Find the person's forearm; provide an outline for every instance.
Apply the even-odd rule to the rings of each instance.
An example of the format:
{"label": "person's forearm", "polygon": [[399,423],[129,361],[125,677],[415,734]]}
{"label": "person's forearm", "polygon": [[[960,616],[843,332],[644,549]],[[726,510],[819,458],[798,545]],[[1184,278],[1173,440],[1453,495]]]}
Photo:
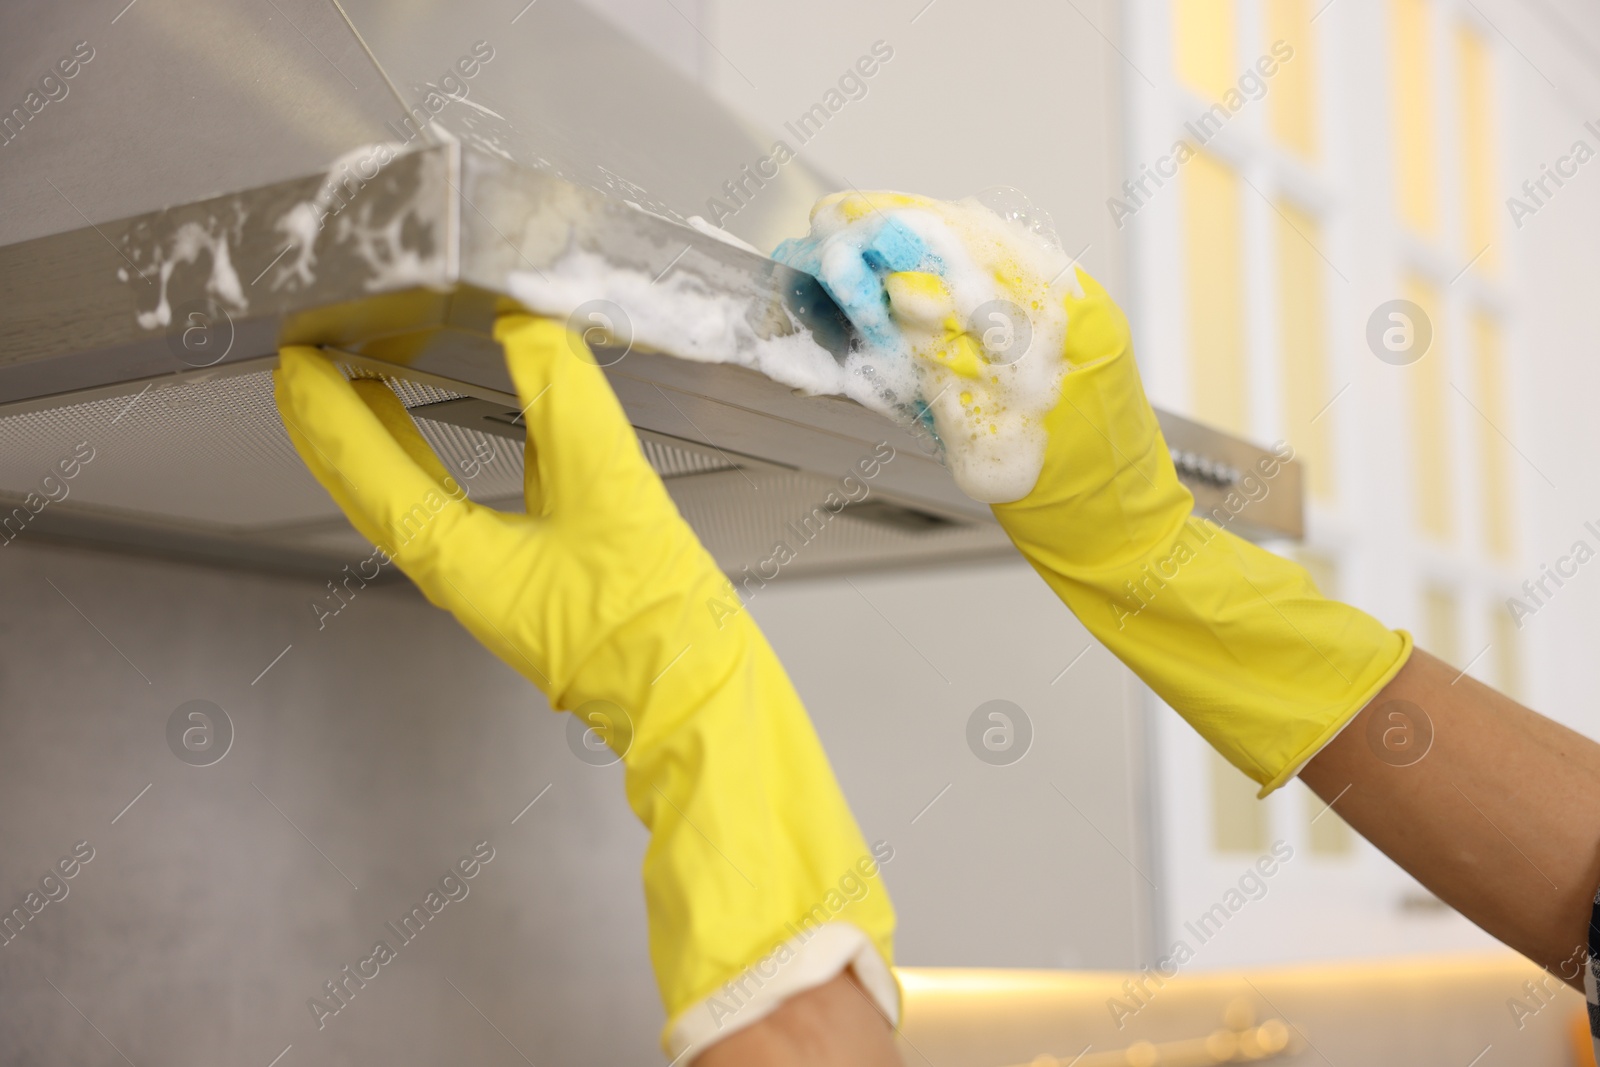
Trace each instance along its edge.
{"label": "person's forearm", "polygon": [[[1348,727],[1304,768],[1299,776],[1361,834],[1443,900],[1491,934],[1580,989],[1592,902],[1600,879],[1600,745],[1548,720],[1420,650]],[[1420,743],[1431,727],[1431,745],[1424,753]]]}
{"label": "person's forearm", "polygon": [[902,1067],[891,1027],[871,998],[862,989],[848,970],[831,981],[788,999],[773,1014],[717,1043],[692,1061],[692,1067]]}

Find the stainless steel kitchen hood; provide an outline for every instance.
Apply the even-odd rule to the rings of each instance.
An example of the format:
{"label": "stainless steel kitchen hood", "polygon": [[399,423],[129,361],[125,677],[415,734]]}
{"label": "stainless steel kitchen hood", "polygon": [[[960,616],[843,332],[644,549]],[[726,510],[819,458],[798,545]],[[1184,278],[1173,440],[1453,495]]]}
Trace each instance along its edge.
{"label": "stainless steel kitchen hood", "polygon": [[[129,160],[126,187],[75,187],[70,177],[111,161],[84,157],[71,106],[82,102],[87,132],[115,140],[117,109],[76,97],[101,75],[100,92],[144,105],[173,70],[147,62],[160,48],[172,2],[144,0],[136,10],[154,25],[143,65],[125,64],[109,42],[78,70],[74,92],[33,116],[0,154],[8,199],[0,225],[0,545],[23,535],[66,538],[231,561],[325,568],[369,553],[294,457],[271,403],[269,370],[280,343],[325,345],[355,373],[387,378],[475,499],[515,508],[522,474],[515,401],[490,328],[514,271],[554,272],[575,248],[654,279],[673,272],[714,291],[741,294],[751,331],[763,337],[804,331],[833,352],[849,344],[845,326],[813,280],[682,223],[761,153],[761,142],[698,90],[581,7],[545,0],[512,17],[480,6],[270,3],[269,14],[230,3],[191,13],[202,23],[233,20],[223,51],[243,49],[237,35],[343,99],[335,105],[298,84],[253,89],[215,57],[203,61],[215,142],[235,154],[219,162],[205,134],[120,111],[122,120],[144,122],[160,149]],[[740,366],[679,360],[612,326],[606,371],[679,506],[729,572],[761,564],[779,541],[805,543],[784,574],[968,559],[1008,551],[986,508],[967,499],[915,438],[849,400],[804,396]],[[1211,511],[1264,453],[1254,446],[1165,414],[1162,425],[1203,511]],[[827,185],[797,165],[751,194],[728,228],[762,245],[804,228],[804,205]],[[1252,536],[1300,536],[1299,468],[1290,463],[1233,527]],[[816,506],[885,441],[896,450],[861,503],[824,516]],[[414,142],[391,162],[332,174],[342,192],[329,199],[327,160],[366,141],[405,140]],[[0,70],[30,69],[12,44],[0,43]],[[94,453],[66,480],[63,463],[84,446]],[[39,18],[58,30],[66,16],[42,4]],[[241,71],[260,68],[258,57],[238,52]],[[295,105],[328,124],[294,122]]]}

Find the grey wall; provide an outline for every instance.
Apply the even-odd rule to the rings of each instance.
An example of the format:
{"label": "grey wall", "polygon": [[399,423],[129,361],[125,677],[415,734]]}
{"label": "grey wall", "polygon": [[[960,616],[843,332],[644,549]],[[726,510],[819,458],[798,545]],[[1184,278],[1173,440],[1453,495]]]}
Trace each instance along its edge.
{"label": "grey wall", "polygon": [[[97,855],[0,954],[0,1063],[122,1063],[73,1005],[136,1064],[267,1063],[293,1043],[282,1064],[521,1062],[475,1007],[537,1064],[650,1062],[660,1014],[647,962],[637,869],[645,838],[621,799],[619,767],[597,769],[575,760],[538,693],[407,588],[365,591],[320,633],[306,604],[316,583],[36,547],[17,540],[0,554],[0,901],[15,905],[73,843],[87,838]],[[341,967],[367,955],[384,930],[477,842],[488,839],[496,857],[400,956],[319,1033],[305,1001]],[[174,707],[196,697],[222,705],[237,729],[231,752],[212,767],[188,766],[169,751],[164,728]],[[513,826],[510,820],[551,783],[550,791]],[[294,647],[257,682],[251,681],[290,643]]]}
{"label": "grey wall", "polygon": [[[307,603],[318,582],[85,552],[19,539],[0,550],[0,906],[16,907],[75,842],[87,839],[96,854],[0,953],[0,1062],[108,1064],[268,1064],[291,1044],[280,1065],[457,1062],[563,1064],[654,1062],[660,1011],[647,961],[638,866],[645,838],[622,799],[619,767],[595,768],[575,758],[539,694],[404,585],[366,589],[320,633]],[[1129,725],[1122,670],[1094,648],[1053,688],[1050,683],[1087,639],[1027,570],[1007,567],[770,586],[751,603],[806,697],[868,836],[890,838],[898,853],[886,876],[902,913],[905,963],[1124,966],[1136,962],[1142,882],[1118,852],[1139,856],[1128,799]],[[1037,731],[1031,751],[1011,767],[985,765],[966,747],[964,722],[977,704],[998,696],[1023,706]],[[230,750],[212,766],[187,765],[169,747],[165,729],[175,707],[198,698],[223,707],[236,731]],[[483,839],[496,856],[409,946],[383,930]],[[306,1003],[337,970],[366,956],[382,936],[399,954],[320,1031]]]}
{"label": "grey wall", "polygon": [[[795,677],[868,839],[887,838],[897,850],[887,876],[901,919],[899,962],[909,965],[1123,968],[1138,964],[1149,935],[1150,898],[1161,878],[1150,864],[1138,796],[1146,796],[1136,680],[1088,635],[1025,563],[1015,563],[795,583],[758,592],[750,607]],[[968,743],[968,724],[976,709],[994,699],[1012,702],[1032,725],[1032,746],[1018,761],[999,766],[982,761]]]}

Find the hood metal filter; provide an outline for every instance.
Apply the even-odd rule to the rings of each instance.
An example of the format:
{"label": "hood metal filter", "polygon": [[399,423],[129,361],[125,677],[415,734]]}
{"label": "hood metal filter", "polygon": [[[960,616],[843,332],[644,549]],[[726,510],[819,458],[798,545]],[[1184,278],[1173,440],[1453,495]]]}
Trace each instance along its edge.
{"label": "hood metal filter", "polygon": [[[372,552],[301,465],[275,411],[270,371],[264,370],[190,381],[0,418],[0,544],[30,534],[159,549],[163,542],[181,551],[264,564],[299,564],[320,567],[364,559]],[[795,550],[794,569],[812,572],[861,566],[885,557],[918,564],[1002,549],[1007,542],[992,523],[955,522],[873,498],[869,483],[854,480],[848,490],[815,474],[746,460],[645,431],[643,452],[715,558],[732,574],[770,559],[779,540]],[[522,511],[523,454],[519,434],[472,428],[509,409],[403,379],[387,378],[417,419],[419,430],[475,501],[506,510]],[[838,510],[819,507],[831,492],[859,499]],[[58,463],[77,458],[74,476],[64,477]]]}

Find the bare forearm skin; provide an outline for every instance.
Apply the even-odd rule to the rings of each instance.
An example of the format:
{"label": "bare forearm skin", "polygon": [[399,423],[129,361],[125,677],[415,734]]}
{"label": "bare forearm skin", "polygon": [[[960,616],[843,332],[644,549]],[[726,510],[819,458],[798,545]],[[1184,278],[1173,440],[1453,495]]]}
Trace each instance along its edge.
{"label": "bare forearm skin", "polygon": [[[1300,777],[1360,833],[1436,895],[1485,930],[1580,990],[1592,903],[1600,880],[1600,746],[1419,651],[1349,726],[1302,770]],[[1396,700],[1419,707],[1432,729],[1431,747],[1413,763],[1419,749],[1404,749],[1423,731],[1413,722],[1410,738],[1397,731],[1394,747],[1383,744],[1385,728],[1406,729],[1394,713],[1417,715]]]}

